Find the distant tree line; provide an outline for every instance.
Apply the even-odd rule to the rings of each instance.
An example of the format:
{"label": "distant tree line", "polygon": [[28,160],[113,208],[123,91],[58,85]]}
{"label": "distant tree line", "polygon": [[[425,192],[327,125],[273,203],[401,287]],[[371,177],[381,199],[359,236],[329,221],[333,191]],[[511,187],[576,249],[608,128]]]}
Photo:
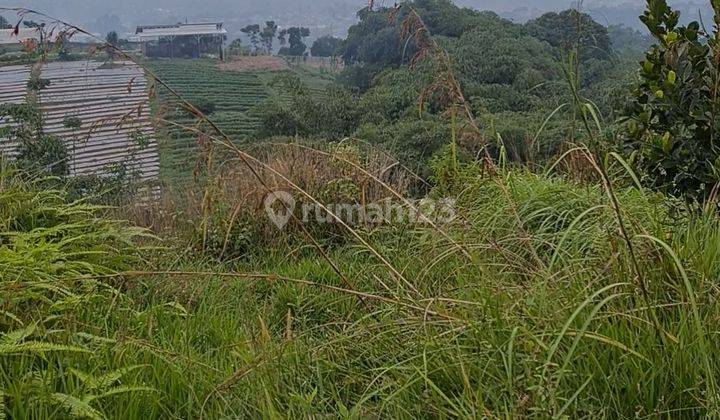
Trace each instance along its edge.
{"label": "distant tree line", "polygon": [[[640,33],[613,31],[617,38],[611,37],[609,31],[586,14],[573,10],[547,14],[524,24],[513,23],[493,13],[460,8],[447,0],[415,0],[411,3],[440,47],[445,51],[468,106],[478,119],[482,137],[490,143],[488,152],[499,153],[491,144],[500,138],[509,160],[520,162],[540,161],[557,153],[564,145],[564,140],[582,138],[572,109],[564,104],[570,100],[567,80],[568,66],[575,65],[583,69],[577,73],[579,94],[595,103],[604,117],[612,118],[635,71],[640,54],[619,56],[612,44],[637,44],[642,37]],[[409,8],[366,8],[359,13],[359,22],[350,28],[347,39],[319,38],[310,50],[314,56],[333,55],[342,59],[345,65],[333,86],[320,96],[309,89],[299,91],[284,102],[267,101],[262,118],[259,137],[292,136],[337,140],[347,137],[359,138],[381,146],[421,173],[426,173],[428,159],[438,152],[451,131],[451,127],[444,117],[443,91],[438,90],[436,66],[408,30]],[[462,147],[474,155],[482,142],[468,136],[461,139]],[[418,102],[418,92],[425,92],[422,100]]]}
{"label": "distant tree line", "polygon": [[[234,40],[229,47],[232,52],[249,55],[272,55],[275,51],[275,42],[279,43],[278,55],[293,56],[306,56],[309,50],[305,40],[311,35],[310,29],[306,27],[292,27],[280,29],[275,21],[267,21],[264,26],[257,24],[247,25],[240,30],[246,36],[246,43],[241,39]],[[330,57],[336,54],[342,44],[342,40],[331,36],[324,36],[317,39],[310,49],[310,55],[318,57]]]}
{"label": "distant tree line", "polygon": [[304,41],[310,34],[310,29],[303,27],[291,27],[280,30],[275,21],[266,21],[264,27],[258,24],[252,24],[246,26],[240,30],[247,37],[248,45],[244,44],[242,39],[237,39],[230,44],[230,49],[237,52],[255,55],[268,55],[273,54],[275,47],[275,41],[279,41],[280,47],[278,53],[281,55],[304,56],[307,50],[307,46]]}

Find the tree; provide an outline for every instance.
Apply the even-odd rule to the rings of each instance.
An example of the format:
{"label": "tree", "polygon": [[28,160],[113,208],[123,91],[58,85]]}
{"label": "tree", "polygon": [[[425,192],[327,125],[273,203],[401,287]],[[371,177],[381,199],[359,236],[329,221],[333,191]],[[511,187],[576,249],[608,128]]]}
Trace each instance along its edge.
{"label": "tree", "polygon": [[647,35],[635,29],[619,24],[621,25],[611,25],[607,28],[612,44],[613,49],[618,52],[636,52],[641,54],[649,49],[654,43],[653,39],[648,33]]}
{"label": "tree", "polygon": [[678,26],[680,13],[671,9],[664,0],[648,0],[648,7],[641,19],[656,40],[656,44],[647,52],[639,74],[640,78],[625,108],[623,120],[626,124],[625,143],[626,151],[644,174],[645,183],[666,193],[698,200],[708,197],[720,181],[720,124],[717,117],[720,110],[717,87],[720,83],[720,65],[716,57],[720,56],[720,45],[718,35],[720,28],[720,4],[716,4],[715,33],[706,33],[698,22],[692,22],[685,26]]}
{"label": "tree", "polygon": [[229,52],[235,55],[250,55],[252,51],[251,51],[250,47],[244,44],[241,39],[234,39],[227,48]]}
{"label": "tree", "polygon": [[263,46],[267,54],[272,54],[273,50],[273,45],[278,29],[277,24],[273,21],[267,21],[265,27],[260,35]]}
{"label": "tree", "polygon": [[69,172],[69,154],[65,142],[60,138],[54,135],[48,134],[43,131],[43,117],[41,112],[35,105],[28,103],[22,104],[0,104],[0,118],[11,123],[0,127],[0,136],[18,144],[18,154],[16,158],[18,166],[31,172],[40,173],[44,172],[57,176],[66,176]]}
{"label": "tree", "polygon": [[312,56],[319,57],[330,57],[336,55],[342,43],[341,39],[330,36],[324,36],[317,39],[313,44],[311,48],[311,52]]}
{"label": "tree", "polygon": [[288,47],[283,47],[279,52],[280,55],[295,56],[302,56],[306,53],[307,47],[303,40],[310,35],[310,29],[303,27],[292,27],[281,31],[280,34],[281,44],[286,37],[288,41]]}
{"label": "tree", "polygon": [[119,44],[119,38],[117,32],[113,31],[110,32],[106,34],[106,42],[109,44],[116,46]]}
{"label": "tree", "polygon": [[531,35],[557,48],[565,50],[579,49],[580,58],[584,61],[591,58],[606,59],[612,54],[612,44],[606,28],[593,20],[590,16],[573,9],[557,13],[547,13],[527,23],[526,27]]}
{"label": "tree", "polygon": [[250,40],[250,44],[251,44],[255,53],[259,52],[260,46],[260,34],[261,30],[259,24],[255,24],[249,25],[241,29],[241,32],[249,36]]}
{"label": "tree", "polygon": [[0,29],[12,29],[13,27],[8,21],[6,18],[0,15]]}
{"label": "tree", "polygon": [[119,38],[117,33],[114,31],[110,31],[112,32],[107,33],[105,40],[108,45],[107,51],[108,57],[110,60],[114,60],[116,55],[114,49],[108,46],[118,46],[119,42]]}

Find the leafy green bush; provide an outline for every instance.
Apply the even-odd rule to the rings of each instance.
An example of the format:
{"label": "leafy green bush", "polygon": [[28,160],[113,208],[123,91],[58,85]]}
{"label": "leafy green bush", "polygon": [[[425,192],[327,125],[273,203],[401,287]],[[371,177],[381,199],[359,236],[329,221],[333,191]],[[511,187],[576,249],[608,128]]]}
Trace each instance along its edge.
{"label": "leafy green bush", "polygon": [[[664,0],[649,0],[647,9],[641,19],[658,42],[646,55],[640,71],[640,81],[635,87],[624,111],[624,119],[627,128],[625,145],[645,175],[644,180],[647,184],[674,195],[682,195],[692,199],[704,199],[720,179],[720,121],[717,116],[718,108],[717,87],[720,82],[720,69],[716,58],[720,52],[720,44],[716,34],[704,32],[698,22],[692,22],[685,26],[679,25],[679,13],[671,9]],[[720,4],[715,4],[717,12],[720,17]]]}
{"label": "leafy green bush", "polygon": [[301,81],[295,77],[286,77],[275,82],[285,84],[285,89],[290,93],[284,102],[271,99],[264,104],[261,113],[261,125],[259,132],[260,137],[289,136],[318,137],[330,140],[336,140],[347,136],[353,132],[359,123],[361,115],[357,105],[357,98],[349,92],[335,85],[329,86],[321,96],[315,95],[305,88]]}
{"label": "leafy green bush", "polygon": [[50,86],[52,82],[51,81],[50,79],[40,78],[31,78],[27,83],[27,88],[32,91],[39,91],[45,89]]}
{"label": "leafy green bush", "polygon": [[18,154],[17,159],[19,166],[31,171],[44,172],[58,176],[66,176],[69,172],[69,154],[65,142],[60,138],[54,135],[48,134],[43,131],[43,119],[40,110],[32,104],[26,103],[22,104],[6,104],[0,105],[0,117],[12,123],[0,128],[0,138],[4,137],[18,144]]}

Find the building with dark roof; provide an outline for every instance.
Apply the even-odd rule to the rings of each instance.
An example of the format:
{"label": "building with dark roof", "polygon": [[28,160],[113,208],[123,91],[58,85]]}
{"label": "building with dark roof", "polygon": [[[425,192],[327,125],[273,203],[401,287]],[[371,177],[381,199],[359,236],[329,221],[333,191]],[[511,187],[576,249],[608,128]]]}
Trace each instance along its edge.
{"label": "building with dark roof", "polygon": [[223,28],[223,23],[216,22],[214,23],[180,23],[172,25],[160,25],[138,26],[134,35],[130,40],[141,43],[144,56],[150,58],[199,58],[206,56],[223,58],[223,45],[227,38],[227,30]]}

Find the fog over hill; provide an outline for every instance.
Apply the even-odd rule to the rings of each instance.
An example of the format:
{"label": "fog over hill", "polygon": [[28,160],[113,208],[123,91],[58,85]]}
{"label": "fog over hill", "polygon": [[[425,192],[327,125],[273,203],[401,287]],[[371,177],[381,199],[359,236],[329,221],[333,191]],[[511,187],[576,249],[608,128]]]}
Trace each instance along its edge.
{"label": "fog over hill", "polygon": [[[136,25],[218,20],[224,21],[232,36],[240,36],[239,29],[248,24],[272,20],[285,27],[300,25],[311,27],[314,37],[325,34],[344,35],[346,30],[356,20],[356,12],[367,5],[367,0],[128,0],[121,2],[101,0],[16,0],[12,3],[0,0],[0,6],[24,6],[73,22],[100,34],[113,30],[123,33],[131,32]],[[545,12],[565,9],[578,6],[578,1],[564,0],[456,0],[456,4],[481,10],[492,10],[502,16],[517,22],[522,22],[540,15]],[[591,14],[600,22],[606,24],[620,24],[640,28],[640,23],[637,18],[644,6],[644,0],[584,0],[580,7]],[[707,1],[695,0],[670,0],[671,4],[682,11],[684,19],[696,19],[701,9],[706,22],[710,21],[710,9]],[[375,6],[390,5],[396,3],[390,0],[375,0]],[[4,13],[10,21],[14,17],[9,13]]]}

